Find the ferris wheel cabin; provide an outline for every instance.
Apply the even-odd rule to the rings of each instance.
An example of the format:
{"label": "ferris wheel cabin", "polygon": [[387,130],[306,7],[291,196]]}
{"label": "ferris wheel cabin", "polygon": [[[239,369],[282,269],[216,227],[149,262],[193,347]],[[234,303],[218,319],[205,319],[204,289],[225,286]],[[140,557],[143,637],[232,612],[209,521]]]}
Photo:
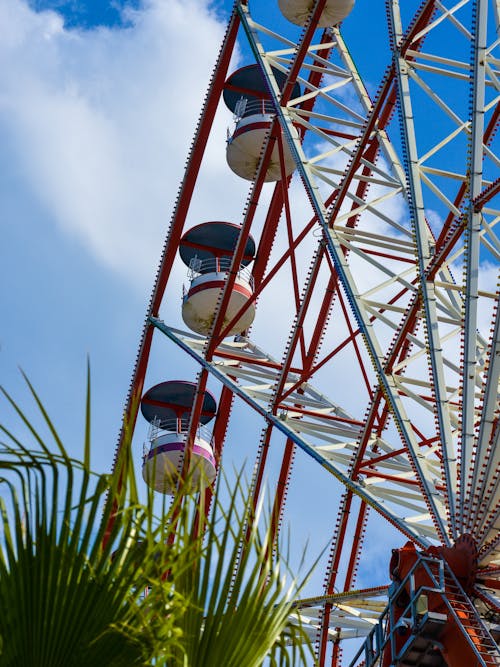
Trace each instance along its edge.
{"label": "ferris wheel cabin", "polygon": [[[236,122],[235,128],[227,143],[226,154],[227,162],[232,171],[242,178],[248,180],[253,180],[276,113],[264,78],[258,65],[250,65],[236,71],[226,81],[223,95],[226,106],[233,112]],[[280,163],[280,146],[275,141],[264,180],[268,182],[281,180],[283,173]],[[287,177],[295,170],[295,162],[288,144],[283,141],[283,169]],[[274,75],[281,89],[285,86],[286,75],[273,68]],[[301,92],[299,84],[295,84],[291,97],[299,97]]]}
{"label": "ferris wheel cabin", "polygon": [[[193,331],[202,335],[207,335],[211,329],[219,300],[226,281],[240,232],[240,228],[232,223],[215,221],[203,223],[192,228],[181,239],[179,251],[182,260],[189,268],[190,287],[183,296],[182,317],[186,325]],[[223,332],[228,324],[230,329],[224,333],[226,337],[246,330],[253,322],[255,315],[255,303],[250,301],[253,294],[253,281],[248,266],[255,256],[255,242],[250,235],[244,249],[243,256],[228,302],[222,327]]]}
{"label": "ferris wheel cabin", "polygon": [[[324,28],[337,25],[347,17],[351,11],[354,5],[354,0],[327,0],[318,22],[317,27]],[[278,0],[278,4],[281,12],[286,19],[297,25],[303,26],[307,23],[314,5],[314,0]]]}
{"label": "ferris wheel cabin", "polygon": [[[189,428],[190,418],[197,384],[185,381],[167,381],[154,386],[145,393],[141,401],[141,411],[144,417],[151,425],[149,440],[149,447],[145,447],[142,470],[143,478],[148,485],[160,493],[174,495],[176,491],[182,468]],[[212,446],[212,434],[206,426],[215,416],[217,408],[215,399],[209,392],[205,391],[200,419],[194,440],[188,473],[189,486],[194,491],[198,490],[204,482],[210,484],[214,481],[216,474],[216,464]]]}

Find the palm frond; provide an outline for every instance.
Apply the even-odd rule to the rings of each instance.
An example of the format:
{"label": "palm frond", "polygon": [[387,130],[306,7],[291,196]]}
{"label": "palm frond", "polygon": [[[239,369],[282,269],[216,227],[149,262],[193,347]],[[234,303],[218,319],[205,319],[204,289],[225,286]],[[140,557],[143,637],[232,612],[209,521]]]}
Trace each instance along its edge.
{"label": "palm frond", "polygon": [[[250,505],[247,489],[242,483],[240,475],[231,485],[228,504],[223,506],[221,499],[221,489],[227,496],[224,479],[220,475],[214,499],[214,513],[205,525],[205,533],[199,537],[198,549],[204,554],[188,567],[182,560],[183,549],[172,574],[176,589],[189,602],[182,620],[181,649],[190,667],[207,667],[225,665],[259,666],[279,643],[286,652],[291,643],[300,648],[297,653],[300,659],[295,665],[313,664],[312,651],[309,639],[296,620],[290,621],[293,603],[306,580],[299,581],[288,572],[284,563],[272,549],[270,528],[260,529],[255,522],[248,531]],[[178,540],[192,541],[193,520],[186,511],[177,527]],[[182,656],[178,653],[177,658],[179,665]]]}
{"label": "palm frond", "polygon": [[[0,636],[2,640],[1,666],[33,665],[50,667],[91,664],[100,665],[149,663],[148,646],[140,632],[140,610],[144,579],[143,569],[138,569],[131,553],[116,565],[111,558],[111,549],[125,552],[147,528],[148,507],[137,504],[128,456],[124,456],[117,473],[122,481],[118,492],[115,478],[90,472],[90,410],[87,402],[83,463],[70,458],[51,420],[31,384],[26,382],[52,438],[48,443],[20,407],[7,392],[3,392],[33,438],[31,449],[23,444],[7,429],[2,429],[6,440],[0,460],[1,509],[0,580]],[[117,513],[108,546],[102,546],[107,523],[106,500],[120,493],[123,510]]]}
{"label": "palm frond", "polygon": [[220,474],[209,517],[205,518],[204,493],[190,494],[190,479],[168,507],[164,496],[158,517],[151,490],[144,503],[139,503],[128,429],[114,475],[94,474],[90,467],[90,376],[88,372],[82,462],[70,457],[37,393],[26,377],[26,382],[48,436],[43,436],[30,417],[4,389],[3,393],[32,438],[29,445],[0,424],[4,439],[0,460],[0,667],[36,666],[49,667],[143,665],[205,667],[225,665],[256,667],[266,660],[273,665],[312,665],[312,650],[306,634],[296,621],[290,622],[293,601],[304,583],[291,576],[277,546],[272,544],[270,527],[259,528],[250,506],[247,489],[240,474],[229,490]]}

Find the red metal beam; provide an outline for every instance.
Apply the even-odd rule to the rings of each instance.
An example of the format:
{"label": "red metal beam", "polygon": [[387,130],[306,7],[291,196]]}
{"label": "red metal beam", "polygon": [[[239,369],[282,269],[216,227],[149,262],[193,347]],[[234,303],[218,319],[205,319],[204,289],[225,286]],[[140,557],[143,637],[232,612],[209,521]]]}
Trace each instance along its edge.
{"label": "red metal beam", "polygon": [[[114,474],[124,440],[125,434],[125,424],[129,431],[134,431],[137,415],[137,400],[142,394],[153,335],[153,328],[149,321],[149,316],[157,316],[173,263],[208,139],[213,122],[236,41],[240,21],[237,12],[233,10],[214,70],[193,142],[185,174],[179,192],[176,206],[173,213],[170,229],[165,242],[143,329],[136,361],[124,410],[124,417],[115,452],[112,470]],[[114,503],[103,541],[105,545],[109,538],[118,508],[117,503]],[[118,490],[121,489],[122,479],[118,480]]]}
{"label": "red metal beam", "polygon": [[263,151],[251,189],[240,231],[225,283],[205,351],[205,358],[210,361],[217,346],[222,340],[221,335],[225,314],[236,278],[238,274],[260,197],[271,156],[276,142],[281,134],[281,127],[275,117],[271,124],[268,138]]}
{"label": "red metal beam", "polygon": [[[293,233],[292,219],[287,187],[283,187],[283,197],[286,227],[288,242],[288,246],[290,249],[290,264],[295,303],[296,316],[298,315],[300,307],[300,297],[299,282],[296,257],[295,252]],[[285,162],[283,146],[283,142],[279,141],[279,154],[281,174],[281,183],[286,184]],[[302,352],[302,358],[304,357],[305,351],[304,333],[301,329],[300,336],[300,344]]]}
{"label": "red metal beam", "polygon": [[[214,454],[216,465],[216,470],[219,470],[228,424],[230,414],[234,397],[232,391],[225,385],[223,385],[218,404],[218,409],[213,432]],[[203,513],[203,518],[202,525],[205,526],[205,520],[210,512],[213,495],[213,486],[208,486],[204,492]],[[194,523],[194,536],[199,534],[201,518],[198,513]]]}

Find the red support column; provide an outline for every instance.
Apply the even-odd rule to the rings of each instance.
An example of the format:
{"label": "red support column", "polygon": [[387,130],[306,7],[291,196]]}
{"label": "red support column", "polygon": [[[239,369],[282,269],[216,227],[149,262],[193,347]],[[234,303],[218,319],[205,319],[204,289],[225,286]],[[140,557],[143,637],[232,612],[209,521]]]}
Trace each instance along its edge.
{"label": "red support column", "polygon": [[[234,48],[239,25],[239,17],[234,9],[225,35],[214,71],[193,143],[185,174],[181,185],[168,236],[165,242],[145,321],[136,361],[124,410],[124,418],[115,452],[113,467],[114,473],[124,441],[126,425],[129,432],[133,432],[137,415],[138,400],[142,394],[153,335],[153,328],[149,321],[149,316],[157,316],[173,263],[206,146],[226,77],[230,61]],[[113,507],[104,538],[104,545],[109,538],[118,506],[116,500],[113,500]],[[118,492],[123,482],[120,477],[118,484]]]}

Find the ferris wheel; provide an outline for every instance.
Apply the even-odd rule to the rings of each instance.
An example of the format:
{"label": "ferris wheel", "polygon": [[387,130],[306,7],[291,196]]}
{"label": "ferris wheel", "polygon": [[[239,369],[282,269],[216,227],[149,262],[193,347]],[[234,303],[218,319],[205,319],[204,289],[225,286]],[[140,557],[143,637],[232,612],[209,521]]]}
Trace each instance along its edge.
{"label": "ferris wheel", "polygon": [[[370,95],[343,36],[342,22],[363,21],[361,0],[280,0],[270,13],[270,0],[236,1],[197,126],[154,286],[129,393],[127,412],[133,413],[133,396],[142,395],[142,414],[151,424],[150,444],[143,458],[144,479],[162,493],[175,493],[175,471],[181,465],[201,468],[212,481],[232,444],[227,437],[234,403],[242,403],[260,428],[251,491],[256,502],[268,477],[272,477],[276,534],[290,502],[307,494],[314,499],[316,474],[300,475],[301,462],[331,484],[339,500],[333,507],[318,506],[326,536],[332,536],[321,591],[300,603],[297,612],[314,638],[319,665],[499,665],[500,607],[500,415],[498,395],[500,360],[499,268],[500,264],[500,140],[496,134],[500,116],[500,6],[497,0],[386,1],[388,63],[377,89]],[[227,161],[228,192],[237,178],[249,185],[238,220],[227,218],[222,200],[219,214],[192,221],[189,215],[219,109],[230,110],[233,120],[220,156]],[[199,372],[192,378],[167,377],[147,387],[151,347],[166,344],[195,362]],[[367,535],[395,535],[385,585],[366,586],[371,565]],[[172,267],[181,265],[188,278],[181,301],[165,303],[164,293],[177,279]],[[359,650],[342,654],[342,647],[351,638],[360,637]],[[246,63],[234,70],[229,69],[237,45]],[[272,458],[278,469],[269,473]]]}

